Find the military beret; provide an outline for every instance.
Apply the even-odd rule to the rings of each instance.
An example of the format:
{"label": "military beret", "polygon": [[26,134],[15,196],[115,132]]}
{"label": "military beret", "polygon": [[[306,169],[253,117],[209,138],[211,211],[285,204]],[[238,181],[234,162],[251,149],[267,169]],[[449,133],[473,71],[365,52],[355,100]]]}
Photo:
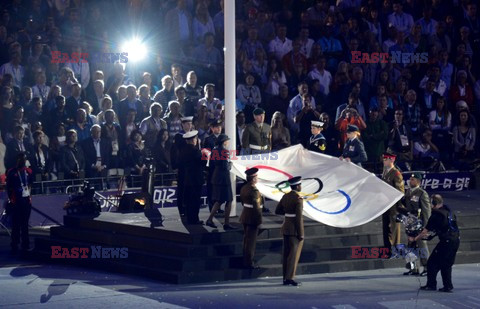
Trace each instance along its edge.
{"label": "military beret", "polygon": [[258,115],[265,114],[265,110],[261,108],[256,108],[253,112],[254,115]]}
{"label": "military beret", "polygon": [[248,169],[245,172],[246,175],[249,176],[253,176],[257,174],[258,170],[258,168],[254,168],[256,167]]}
{"label": "military beret", "polygon": [[415,178],[419,180],[422,180],[423,177],[421,173],[419,172],[414,172],[413,174],[412,172],[411,178]]}
{"label": "military beret", "polygon": [[359,128],[355,125],[351,125],[350,123],[347,127],[347,133],[355,132],[359,131]]}
{"label": "military beret", "polygon": [[397,156],[395,154],[387,152],[386,151],[383,155],[384,160],[385,159],[387,158],[392,159],[396,159]]}

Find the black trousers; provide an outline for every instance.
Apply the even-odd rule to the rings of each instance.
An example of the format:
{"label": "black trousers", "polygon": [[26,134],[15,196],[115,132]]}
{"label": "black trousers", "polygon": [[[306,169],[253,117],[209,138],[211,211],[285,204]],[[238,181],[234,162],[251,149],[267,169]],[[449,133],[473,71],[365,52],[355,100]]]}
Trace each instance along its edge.
{"label": "black trousers", "polygon": [[432,288],[436,288],[437,284],[436,278],[439,271],[441,272],[442,279],[444,288],[451,289],[453,288],[452,279],[452,267],[455,261],[456,253],[459,247],[460,242],[458,238],[453,240],[441,240],[434,249],[428,260],[427,267],[428,271],[427,276],[427,286]]}
{"label": "black trousers", "polygon": [[179,213],[181,216],[185,215],[185,207],[184,192],[185,188],[184,183],[184,173],[178,173],[177,184],[177,194],[176,192],[177,198],[177,206]]}
{"label": "black trousers", "polygon": [[29,220],[32,206],[29,198],[19,198],[14,205],[12,212],[12,223],[11,246],[13,248],[17,248],[21,239],[21,245],[22,249],[29,249]]}
{"label": "black trousers", "polygon": [[194,224],[199,221],[199,213],[201,202],[201,192],[202,186],[200,185],[198,186],[185,186],[185,193],[184,197],[185,205],[185,211],[188,224]]}

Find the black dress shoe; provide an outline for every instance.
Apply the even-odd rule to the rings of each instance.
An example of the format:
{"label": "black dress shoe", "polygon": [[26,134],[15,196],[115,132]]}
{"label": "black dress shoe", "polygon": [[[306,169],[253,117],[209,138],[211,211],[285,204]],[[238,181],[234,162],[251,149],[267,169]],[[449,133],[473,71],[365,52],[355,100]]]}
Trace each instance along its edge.
{"label": "black dress shoe", "polygon": [[229,224],[224,224],[223,226],[224,230],[234,230],[237,229],[233,226]]}
{"label": "black dress shoe", "polygon": [[423,277],[427,276],[427,270],[422,271],[419,275],[419,276]]}
{"label": "black dress shoe", "polygon": [[283,285],[299,286],[303,285],[299,282],[297,282],[293,280],[284,280],[283,283]]}
{"label": "black dress shoe", "polygon": [[420,290],[432,291],[436,291],[437,289],[435,287],[431,287],[426,285],[421,287],[420,286]]}
{"label": "black dress shoe", "polygon": [[413,271],[411,269],[410,271],[404,272],[403,275],[405,276],[412,275]]}
{"label": "black dress shoe", "polygon": [[208,219],[205,223],[205,225],[206,225],[213,228],[217,228],[217,227],[212,221],[208,221]]}
{"label": "black dress shoe", "polygon": [[439,292],[452,293],[453,293],[453,288],[447,288],[443,287],[443,288],[438,289]]}

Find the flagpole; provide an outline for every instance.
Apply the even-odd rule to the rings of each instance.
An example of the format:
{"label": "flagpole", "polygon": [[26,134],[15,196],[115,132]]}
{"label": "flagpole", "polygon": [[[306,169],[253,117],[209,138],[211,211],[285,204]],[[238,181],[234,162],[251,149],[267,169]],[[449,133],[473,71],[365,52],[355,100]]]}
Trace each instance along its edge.
{"label": "flagpole", "polygon": [[[230,138],[230,143],[229,150],[236,150],[236,144],[236,94],[235,65],[235,0],[224,0],[224,40],[225,44],[224,48],[225,62],[224,70],[225,76],[225,132]],[[236,176],[232,173],[230,173],[231,179],[233,196],[231,216],[236,216]]]}

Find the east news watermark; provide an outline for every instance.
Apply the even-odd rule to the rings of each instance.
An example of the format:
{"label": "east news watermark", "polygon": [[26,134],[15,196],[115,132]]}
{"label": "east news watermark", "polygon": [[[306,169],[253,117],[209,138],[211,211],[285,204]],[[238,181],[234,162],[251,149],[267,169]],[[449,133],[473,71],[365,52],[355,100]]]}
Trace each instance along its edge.
{"label": "east news watermark", "polygon": [[111,247],[95,246],[93,245],[89,247],[71,247],[71,248],[59,246],[51,246],[51,258],[54,259],[114,259],[124,259],[128,258],[128,248],[124,247]]}
{"label": "east news watermark", "polygon": [[61,64],[70,63],[118,63],[122,63],[124,64],[128,62],[128,52],[114,53],[105,53],[101,52],[93,53],[78,53],[74,52],[70,53],[66,53],[59,51],[52,51],[51,54],[52,59],[51,60],[52,63],[57,63]]}
{"label": "east news watermark", "polygon": [[399,249],[393,248],[391,251],[390,248],[382,247],[370,247],[352,246],[351,248],[352,252],[351,259],[387,259],[391,257],[396,258],[401,258],[405,259],[409,253],[413,253],[420,258],[428,258],[428,250],[424,248],[405,248]]}
{"label": "east news watermark", "polygon": [[366,53],[359,51],[351,51],[351,63],[360,64],[384,63],[403,64],[408,64],[417,63],[424,64],[428,63],[428,53],[424,52],[425,53],[402,52],[398,51],[393,51],[389,53],[381,52]]}

